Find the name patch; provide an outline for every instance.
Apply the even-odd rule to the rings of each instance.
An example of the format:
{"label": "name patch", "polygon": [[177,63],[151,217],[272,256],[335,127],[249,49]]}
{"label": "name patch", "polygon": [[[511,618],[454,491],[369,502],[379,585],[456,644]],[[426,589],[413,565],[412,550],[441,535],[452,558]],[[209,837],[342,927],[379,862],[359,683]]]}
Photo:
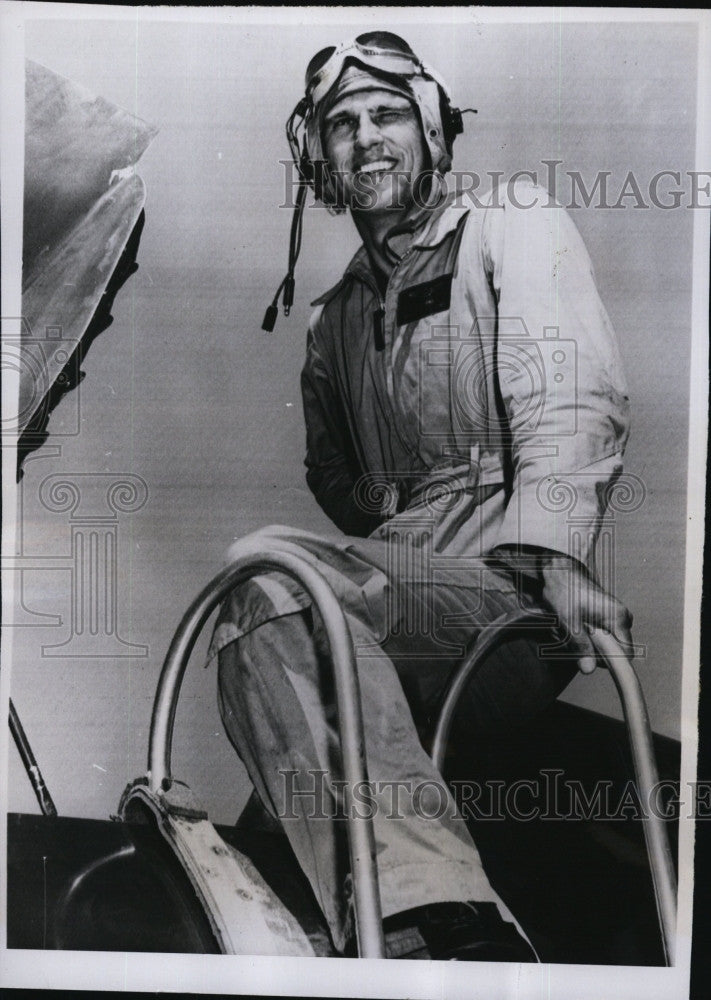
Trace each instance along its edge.
{"label": "name patch", "polygon": [[446,274],[429,281],[418,284],[405,289],[398,296],[396,325],[403,325],[417,321],[426,317],[448,309],[450,305],[451,295],[452,274]]}

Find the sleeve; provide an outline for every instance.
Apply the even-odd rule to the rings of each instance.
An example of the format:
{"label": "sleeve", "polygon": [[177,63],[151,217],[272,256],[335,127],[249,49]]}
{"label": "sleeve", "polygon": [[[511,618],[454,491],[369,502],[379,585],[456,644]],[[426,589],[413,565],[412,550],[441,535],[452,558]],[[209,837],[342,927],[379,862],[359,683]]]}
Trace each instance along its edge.
{"label": "sleeve", "polygon": [[571,217],[542,189],[529,184],[518,188],[514,205],[508,199],[501,210],[489,210],[482,235],[482,245],[498,305],[497,369],[498,385],[509,431],[508,447],[513,468],[512,490],[498,537],[498,545],[530,547],[564,553],[589,566],[612,484],[622,471],[622,457],[629,430],[629,399],[614,331],[597,291],[589,256]]}
{"label": "sleeve", "polygon": [[306,428],[306,479],[308,487],[327,516],[346,534],[362,537],[366,537],[382,522],[382,518],[367,511],[358,503],[354,490],[361,473],[348,432],[348,426],[342,404],[334,388],[335,383],[317,346],[314,331],[320,311],[316,312],[310,326],[307,341],[306,357],[301,377],[302,398]]}

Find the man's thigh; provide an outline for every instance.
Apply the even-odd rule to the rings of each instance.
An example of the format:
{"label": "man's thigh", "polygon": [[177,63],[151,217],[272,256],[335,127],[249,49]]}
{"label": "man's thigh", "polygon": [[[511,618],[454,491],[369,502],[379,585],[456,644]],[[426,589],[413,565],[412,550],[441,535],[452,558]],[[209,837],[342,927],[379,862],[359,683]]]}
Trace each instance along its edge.
{"label": "man's thigh", "polygon": [[[533,597],[520,593],[505,573],[487,570],[474,574],[465,584],[458,579],[420,582],[394,581],[384,609],[385,619],[380,645],[394,663],[419,730],[423,733],[432,723],[452,674],[471,650],[482,631],[501,618],[536,609]],[[508,732],[535,717],[555,700],[576,673],[576,661],[571,656],[551,655],[550,649],[555,643],[552,627],[533,628],[529,625],[515,627],[479,666],[464,695],[458,716],[457,730],[485,735]]]}

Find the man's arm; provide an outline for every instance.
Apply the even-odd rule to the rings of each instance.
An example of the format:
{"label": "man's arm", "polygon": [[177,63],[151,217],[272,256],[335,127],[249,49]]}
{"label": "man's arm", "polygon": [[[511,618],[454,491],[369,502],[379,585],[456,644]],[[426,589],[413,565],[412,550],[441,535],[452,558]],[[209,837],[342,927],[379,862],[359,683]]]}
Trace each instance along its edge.
{"label": "man's arm", "polygon": [[[522,566],[535,580],[543,599],[575,639],[583,670],[593,669],[592,645],[581,623],[611,630],[623,644],[631,643],[629,611],[598,585],[589,571],[610,488],[623,469],[621,460],[629,428],[629,403],[615,336],[597,291],[588,254],[570,217],[560,206],[546,207],[548,196],[542,189],[526,186],[519,194],[519,205],[537,203],[526,210],[510,206],[491,214],[484,238],[501,319],[512,331],[518,318],[523,320],[530,336],[511,346],[520,363],[498,364],[498,382],[512,435],[513,489],[495,551],[510,566]],[[499,358],[505,344],[499,339]]]}
{"label": "man's arm", "polygon": [[491,555],[524,583],[527,591],[539,594],[543,604],[557,616],[558,624],[565,636],[570,638],[578,656],[578,666],[582,673],[591,673],[596,667],[595,651],[587,630],[591,628],[599,628],[612,633],[631,656],[633,615],[621,602],[599,585],[585,565],[568,555],[532,546],[501,546],[493,548]]}
{"label": "man's arm", "polygon": [[307,445],[305,464],[307,484],[321,507],[331,520],[346,534],[362,537],[366,537],[382,522],[382,518],[367,511],[358,503],[353,490],[361,473],[351,445],[347,438],[347,424],[341,403],[334,391],[331,378],[316,345],[312,324],[308,335],[306,358],[301,377],[302,397],[306,427]]}

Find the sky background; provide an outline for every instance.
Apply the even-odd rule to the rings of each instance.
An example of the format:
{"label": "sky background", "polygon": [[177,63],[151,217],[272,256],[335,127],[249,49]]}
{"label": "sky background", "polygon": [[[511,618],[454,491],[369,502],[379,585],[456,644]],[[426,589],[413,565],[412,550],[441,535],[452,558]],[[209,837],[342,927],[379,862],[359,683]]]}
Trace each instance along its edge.
{"label": "sky background", "polygon": [[[66,397],[51,417],[49,443],[28,463],[22,486],[24,553],[57,556],[58,570],[25,572],[22,597],[31,614],[62,614],[65,624],[17,629],[11,692],[61,814],[104,817],[115,811],[125,783],[145,772],[151,702],[169,639],[189,602],[218,568],[229,542],[262,525],[281,522],[317,531],[332,530],[305,487],[299,378],[311,300],[336,282],[358,243],[350,222],[314,207],[307,211],[294,310],[270,335],[260,331],[262,315],[285,271],[291,213],[284,208],[285,120],[301,95],[305,63],[323,46],[375,26],[397,31],[447,79],[455,105],[478,108],[455,145],[455,167],[480,172],[534,170],[545,185],[544,159],[561,159],[559,197],[569,198],[565,171],[580,171],[589,187],[598,171],[609,171],[614,201],[631,170],[645,193],[655,172],[695,168],[696,27],[689,24],[504,24],[447,22],[432,8],[427,24],[383,23],[372,9],[348,25],[249,25],[80,20],[28,23],[26,55],[132,112],[161,130],[138,166],[148,192],[138,271],[116,297],[113,325],[90,347],[79,402]],[[619,337],[632,403],[632,431],[624,467],[644,482],[647,497],[639,511],[618,515],[615,533],[617,594],[634,611],[634,638],[647,649],[638,666],[656,731],[679,736],[691,311],[692,210],[634,209],[629,199],[625,209],[571,210],[593,260],[599,290]],[[146,656],[104,659],[47,657],[42,648],[67,638],[71,580],[67,565],[71,531],[66,515],[49,513],[39,500],[39,485],[49,473],[81,474],[88,471],[139,475],[148,486],[147,503],[118,522],[118,604],[120,637],[146,647]],[[179,706],[173,771],[200,795],[215,821],[233,821],[250,787],[218,720],[215,668],[201,669],[209,628],[197,649]],[[564,697],[582,705],[618,715],[611,680],[600,671],[575,681]],[[36,804],[16,756],[11,752],[9,810],[35,812]],[[81,432],[64,438],[78,408]]]}

